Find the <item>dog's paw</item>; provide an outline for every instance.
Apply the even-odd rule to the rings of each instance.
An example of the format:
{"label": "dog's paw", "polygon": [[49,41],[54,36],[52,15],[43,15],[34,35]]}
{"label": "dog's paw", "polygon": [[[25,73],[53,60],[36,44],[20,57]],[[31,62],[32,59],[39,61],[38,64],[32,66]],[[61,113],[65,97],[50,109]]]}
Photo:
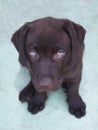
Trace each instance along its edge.
{"label": "dog's paw", "polygon": [[44,103],[29,103],[28,106],[28,111],[32,113],[33,114],[35,114],[44,109],[45,105]]}
{"label": "dog's paw", "polygon": [[72,100],[68,102],[69,104],[69,112],[74,115],[78,118],[79,118],[83,117],[86,113],[86,106],[84,102],[83,103],[82,99],[78,99],[80,100]]}
{"label": "dog's paw", "polygon": [[45,105],[45,102],[47,98],[47,95],[45,94],[38,93],[40,94],[36,93],[33,97],[28,103],[28,111],[32,113],[33,114],[35,114],[44,109]]}
{"label": "dog's paw", "polygon": [[33,96],[34,95],[33,92],[34,94],[33,90],[30,91],[26,88],[25,88],[20,92],[19,96],[19,100],[22,102],[24,102],[28,101],[26,102],[30,101],[30,100]]}

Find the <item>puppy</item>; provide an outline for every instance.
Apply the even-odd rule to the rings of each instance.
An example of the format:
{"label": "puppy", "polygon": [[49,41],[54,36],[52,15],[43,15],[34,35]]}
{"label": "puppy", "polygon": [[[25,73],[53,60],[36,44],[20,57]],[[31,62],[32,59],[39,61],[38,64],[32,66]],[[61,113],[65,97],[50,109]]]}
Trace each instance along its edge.
{"label": "puppy", "polygon": [[19,100],[23,102],[26,101],[28,102],[28,110],[33,114],[34,114],[42,110],[45,106],[45,102],[47,98],[47,92],[50,91],[55,91],[61,87],[61,85],[67,95],[67,100],[69,107],[69,112],[79,118],[85,115],[85,108],[86,108],[85,104],[79,94],[79,85],[81,80],[82,68],[82,58],[83,54],[84,46],[85,29],[81,26],[67,19],[58,19],[50,17],[46,17],[46,18],[39,19],[32,22],[25,23],[21,28],[14,33],[12,37],[12,41],[14,44],[16,48],[19,53],[19,60],[22,66],[27,67],[29,70],[31,76],[31,80],[29,84],[21,91],[19,96]]}

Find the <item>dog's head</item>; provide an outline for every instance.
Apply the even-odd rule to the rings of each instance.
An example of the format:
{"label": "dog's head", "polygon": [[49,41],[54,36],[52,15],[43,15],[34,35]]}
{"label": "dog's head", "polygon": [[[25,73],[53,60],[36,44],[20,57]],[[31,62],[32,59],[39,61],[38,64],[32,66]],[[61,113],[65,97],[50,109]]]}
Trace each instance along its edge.
{"label": "dog's head", "polygon": [[13,34],[12,41],[14,44],[19,53],[19,60],[22,65],[28,67],[29,70],[31,75],[32,81],[36,90],[39,91],[54,91],[59,88],[64,78],[66,79],[67,78],[72,76],[70,75],[74,75],[80,63],[81,63],[83,50],[83,44],[85,33],[85,31],[83,27],[66,19],[57,19],[49,17],[41,19],[31,22],[27,23],[24,25],[18,30]]}

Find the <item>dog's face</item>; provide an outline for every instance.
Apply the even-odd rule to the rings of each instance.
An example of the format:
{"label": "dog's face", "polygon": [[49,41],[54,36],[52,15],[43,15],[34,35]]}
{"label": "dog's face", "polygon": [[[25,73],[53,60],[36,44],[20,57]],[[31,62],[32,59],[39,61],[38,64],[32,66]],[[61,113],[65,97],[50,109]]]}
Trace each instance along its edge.
{"label": "dog's face", "polygon": [[[60,87],[60,86],[62,82],[62,75],[67,64],[70,59],[71,54],[70,41],[69,37],[68,36],[64,31],[62,28],[58,30],[58,28],[53,28],[53,26],[52,24],[49,28],[51,29],[47,32],[43,32],[43,28],[42,30],[39,30],[38,28],[34,31],[32,30],[28,33],[26,41],[26,51],[28,62],[28,67],[30,70],[32,81],[35,87],[38,91],[53,91]],[[47,28],[45,28],[45,31],[47,31]],[[48,28],[48,25],[47,26]]]}
{"label": "dog's face", "polygon": [[[66,27],[64,25],[64,20],[60,20],[49,18],[44,18],[25,25],[19,30],[15,33],[12,39],[16,47],[20,54],[20,61],[22,65],[27,66],[30,72],[32,81],[34,86],[36,90],[40,92],[49,91],[54,91],[58,89],[62,83],[64,78],[65,73],[66,73],[71,70],[73,66],[76,66],[75,59],[77,60],[79,58],[75,58],[77,54],[72,54],[79,49],[77,44],[77,39],[81,41],[83,41],[84,37],[79,39],[79,37],[81,35],[77,34],[76,35],[73,33],[77,33],[75,29],[69,26],[75,26],[71,23],[73,25],[68,25],[69,22],[67,20]],[[76,50],[72,49],[74,48],[72,44],[76,44]],[[71,39],[73,34],[75,38]],[[19,43],[19,36],[20,38],[20,45],[18,45]],[[78,44],[82,44],[83,43],[78,43]],[[82,32],[84,31],[82,28]],[[76,40],[77,35],[78,37]],[[78,51],[81,51],[81,47],[80,50]],[[78,57],[81,57],[81,53],[80,56]],[[70,31],[71,29],[71,33]],[[73,65],[72,63],[73,61]]]}

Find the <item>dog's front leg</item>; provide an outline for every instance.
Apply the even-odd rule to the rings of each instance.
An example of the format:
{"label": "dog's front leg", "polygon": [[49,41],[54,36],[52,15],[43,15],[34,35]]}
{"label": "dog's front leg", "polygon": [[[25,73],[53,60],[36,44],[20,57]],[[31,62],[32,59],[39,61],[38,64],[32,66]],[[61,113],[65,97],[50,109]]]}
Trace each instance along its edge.
{"label": "dog's front leg", "polygon": [[67,89],[66,90],[67,96],[67,100],[69,107],[69,112],[79,118],[85,115],[85,108],[86,108],[85,104],[80,96],[78,91],[79,85],[80,82],[67,82],[62,84],[63,88]]}
{"label": "dog's front leg", "polygon": [[20,92],[19,96],[19,100],[22,102],[25,102],[28,101],[26,102],[30,101],[33,96],[35,92],[34,86],[33,85],[31,81],[30,81],[26,87]]}
{"label": "dog's front leg", "polygon": [[35,114],[43,109],[44,109],[45,103],[45,102],[47,98],[46,92],[37,92],[34,87],[31,81],[30,82],[22,91],[21,91],[19,95],[19,99],[21,102],[25,102],[26,100],[28,103],[28,110],[33,114]]}
{"label": "dog's front leg", "polygon": [[32,97],[30,101],[29,99],[28,106],[28,111],[32,113],[33,114],[35,114],[44,109],[45,105],[45,102],[47,98],[46,92],[41,92],[41,93],[36,91],[33,97],[33,99]]}

